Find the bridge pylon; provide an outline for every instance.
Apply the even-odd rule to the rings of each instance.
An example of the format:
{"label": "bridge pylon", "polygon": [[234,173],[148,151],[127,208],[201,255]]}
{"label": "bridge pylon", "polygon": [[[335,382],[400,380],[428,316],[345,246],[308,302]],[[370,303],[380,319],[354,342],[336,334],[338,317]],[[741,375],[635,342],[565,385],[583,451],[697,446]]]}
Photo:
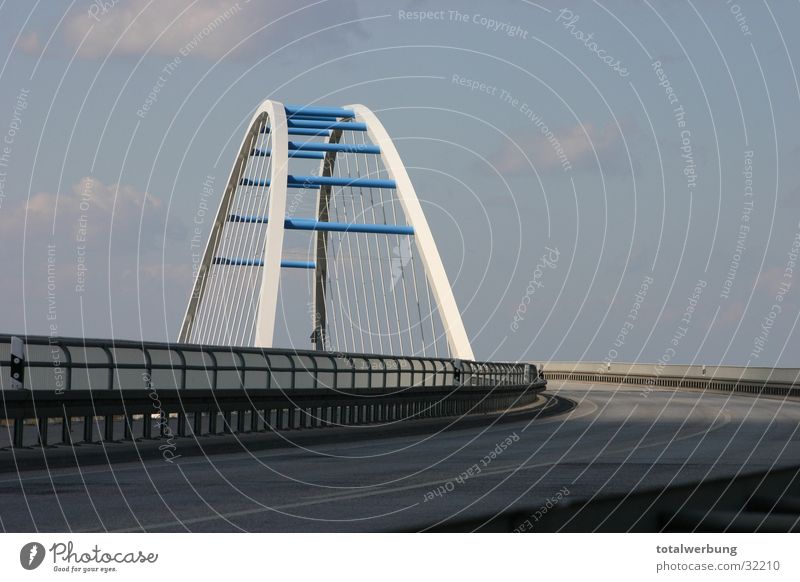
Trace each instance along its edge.
{"label": "bridge pylon", "polygon": [[[294,106],[267,99],[258,107],[251,120],[230,173],[199,267],[180,330],[179,342],[274,348],[279,302],[285,306],[297,297],[281,297],[281,281],[297,270],[306,272],[311,331],[307,336],[318,350],[411,355],[446,356],[473,361],[473,352],[434,238],[415,190],[393,141],[374,112],[360,104],[341,107]],[[310,233],[303,248],[287,242],[296,231]],[[304,207],[309,216],[297,216]]]}

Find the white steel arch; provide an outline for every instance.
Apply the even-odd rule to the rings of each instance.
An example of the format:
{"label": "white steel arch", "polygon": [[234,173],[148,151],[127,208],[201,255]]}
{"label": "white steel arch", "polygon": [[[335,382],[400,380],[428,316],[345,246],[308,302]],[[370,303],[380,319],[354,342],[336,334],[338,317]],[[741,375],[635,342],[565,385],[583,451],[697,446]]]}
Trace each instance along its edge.
{"label": "white steel arch", "polygon": [[[204,296],[214,257],[220,243],[224,225],[227,220],[235,192],[239,184],[261,128],[269,121],[273,146],[271,179],[270,213],[282,216],[285,212],[288,166],[288,139],[286,117],[283,104],[273,100],[266,100],[261,103],[251,119],[249,127],[243,139],[229,176],[200,264],[182,323],[178,341],[184,343],[192,343],[192,333],[200,301]],[[283,221],[273,221],[268,223],[264,253],[264,266],[261,277],[255,345],[261,347],[272,347],[279,286],[279,275],[283,238]]]}
{"label": "white steel arch", "polygon": [[[413,235],[416,249],[424,270],[424,280],[433,296],[429,301],[433,326],[433,299],[451,357],[473,361],[474,355],[431,231],[411,181],[394,144],[376,115],[365,106],[357,104],[341,108],[286,106],[276,101],[268,100],[261,104],[252,119],[232,169],[203,255],[180,331],[179,342],[209,343],[203,335],[193,331],[200,306],[214,310],[217,298],[208,292],[208,281],[212,269],[217,268],[216,277],[227,277],[227,269],[260,267],[255,320],[248,323],[256,328],[252,345],[259,347],[273,347],[282,267],[297,266],[314,269],[312,293],[313,317],[312,340],[319,349],[326,349],[330,306],[326,306],[326,282],[331,258],[329,244],[331,232],[373,234]],[[330,221],[329,203],[343,193],[345,188],[392,188],[408,226],[383,224],[351,224],[356,208],[354,203],[345,223]],[[231,222],[266,224],[262,259],[216,257],[226,224]],[[334,169],[341,170],[337,152],[342,156],[358,154],[365,151],[379,157],[390,180],[368,177],[352,178],[348,164],[348,177],[334,177]],[[314,262],[282,261],[285,224],[289,228],[313,231]],[[239,216],[230,213],[239,186],[268,188],[268,214],[263,216]],[[294,219],[286,216],[288,187],[307,189],[307,183],[318,188],[314,219]],[[252,155],[270,156],[269,180],[251,180],[244,175]],[[294,176],[289,171],[289,164],[292,157],[321,159],[317,176]],[[340,144],[343,132],[363,131],[373,145]],[[267,152],[256,150],[259,134],[268,133],[271,146]],[[290,141],[289,134],[312,136],[308,141],[300,143]],[[349,331],[352,335],[357,322],[351,319]],[[353,292],[357,302],[358,292],[353,281]],[[321,142],[314,142],[312,137],[325,137]],[[406,317],[411,312],[406,304]]]}
{"label": "white steel arch", "polygon": [[387,131],[374,113],[364,105],[354,104],[344,108],[354,110],[357,120],[366,123],[368,135],[373,143],[380,147],[383,162],[391,178],[395,180],[398,197],[409,223],[414,229],[414,239],[425,268],[425,272],[433,292],[446,333],[451,355],[456,358],[474,360],[474,355],[443,265],[428,224],[411,181],[399,155]]}

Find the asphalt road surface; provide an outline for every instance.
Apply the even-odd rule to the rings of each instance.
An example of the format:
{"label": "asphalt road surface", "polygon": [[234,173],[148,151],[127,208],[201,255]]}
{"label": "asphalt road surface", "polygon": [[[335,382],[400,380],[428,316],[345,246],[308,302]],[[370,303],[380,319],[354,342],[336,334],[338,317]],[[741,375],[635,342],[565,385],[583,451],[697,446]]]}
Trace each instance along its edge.
{"label": "asphalt road surface", "polygon": [[493,416],[482,426],[422,435],[398,435],[372,440],[358,440],[205,456],[184,456],[169,464],[162,459],[59,469],[0,473],[0,528],[5,531],[380,531],[403,530],[497,512],[514,507],[530,507],[558,496],[575,499],[723,476],[800,463],[800,402],[779,399],[551,381],[547,392],[578,403],[569,413],[533,420],[531,414],[516,415],[512,421],[500,422]]}

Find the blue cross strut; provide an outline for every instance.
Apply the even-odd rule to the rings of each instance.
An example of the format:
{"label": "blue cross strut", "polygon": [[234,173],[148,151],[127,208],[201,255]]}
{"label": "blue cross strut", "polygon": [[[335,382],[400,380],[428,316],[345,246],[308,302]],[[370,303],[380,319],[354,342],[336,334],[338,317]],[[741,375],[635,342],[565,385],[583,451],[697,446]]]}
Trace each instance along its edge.
{"label": "blue cross strut", "polygon": [[[287,178],[287,187],[294,188],[314,188],[322,186],[333,186],[354,187],[396,189],[396,184],[395,180],[383,179],[359,178],[347,177],[311,176],[301,176],[289,175]],[[270,180],[255,180],[248,178],[241,178],[240,185],[245,186],[268,187],[270,184]]]}
{"label": "blue cross strut", "polygon": [[290,129],[294,128],[307,129],[339,130],[354,131],[367,131],[366,123],[360,122],[347,122],[320,120],[295,120],[290,117],[287,121],[287,127]]}
{"label": "blue cross strut", "polygon": [[[326,137],[331,135],[331,131],[324,129],[314,129],[292,128],[288,128],[287,132],[289,136],[290,135],[296,135],[316,137]],[[265,127],[261,129],[261,133],[270,133],[270,127]]]}
{"label": "blue cross strut", "polygon": [[[295,158],[314,159],[323,160],[325,156],[324,152],[308,151],[295,151],[290,149],[288,153],[288,158]],[[254,148],[251,152],[251,156],[260,156],[262,157],[271,155],[271,150],[266,150]]]}
{"label": "blue cross strut", "polygon": [[291,156],[291,151],[335,152],[353,153],[376,154],[380,154],[380,147],[375,145],[365,144],[319,143],[321,142],[297,142],[289,141],[288,146]]}
{"label": "blue cross strut", "polygon": [[[327,232],[341,232],[383,234],[414,235],[414,227],[402,225],[364,224],[333,222],[322,222],[305,218],[284,218],[284,228],[288,230],[318,231]],[[268,223],[268,216],[230,214],[229,222],[254,223]]]}
{"label": "blue cross strut", "polygon": [[354,118],[356,114],[352,110],[336,107],[309,106],[301,105],[293,105],[285,104],[284,109],[287,116],[301,115],[305,116],[320,117]]}
{"label": "blue cross strut", "polygon": [[[263,260],[259,259],[229,258],[223,257],[214,257],[213,262],[215,264],[230,266],[244,266],[263,267]],[[282,260],[280,266],[284,268],[292,268],[315,269],[317,263],[310,261]]]}
{"label": "blue cross strut", "polygon": [[290,116],[287,115],[287,118],[294,120],[310,120],[327,121],[334,122],[340,120],[340,118],[335,116],[318,116],[308,115],[294,114]]}

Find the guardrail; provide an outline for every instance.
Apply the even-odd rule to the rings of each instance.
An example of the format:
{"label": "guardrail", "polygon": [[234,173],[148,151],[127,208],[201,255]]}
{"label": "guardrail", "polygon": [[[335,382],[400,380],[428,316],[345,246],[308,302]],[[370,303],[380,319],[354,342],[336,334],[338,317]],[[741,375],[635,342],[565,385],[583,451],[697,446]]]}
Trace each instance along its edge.
{"label": "guardrail", "polygon": [[[165,437],[273,430],[359,424],[493,411],[532,402],[545,385],[534,365],[311,351],[302,351],[33,336],[21,337],[22,353],[13,354],[13,336],[0,334],[0,393],[8,438],[10,446],[44,445],[140,438]],[[60,424],[60,432],[50,430],[52,424]]]}
{"label": "guardrail", "polygon": [[601,382],[681,389],[697,389],[727,391],[755,395],[768,395],[794,397],[800,397],[800,369],[784,368],[717,366],[695,365],[691,366],[673,365],[588,362],[549,362],[541,366],[541,373],[546,379],[588,382]]}

